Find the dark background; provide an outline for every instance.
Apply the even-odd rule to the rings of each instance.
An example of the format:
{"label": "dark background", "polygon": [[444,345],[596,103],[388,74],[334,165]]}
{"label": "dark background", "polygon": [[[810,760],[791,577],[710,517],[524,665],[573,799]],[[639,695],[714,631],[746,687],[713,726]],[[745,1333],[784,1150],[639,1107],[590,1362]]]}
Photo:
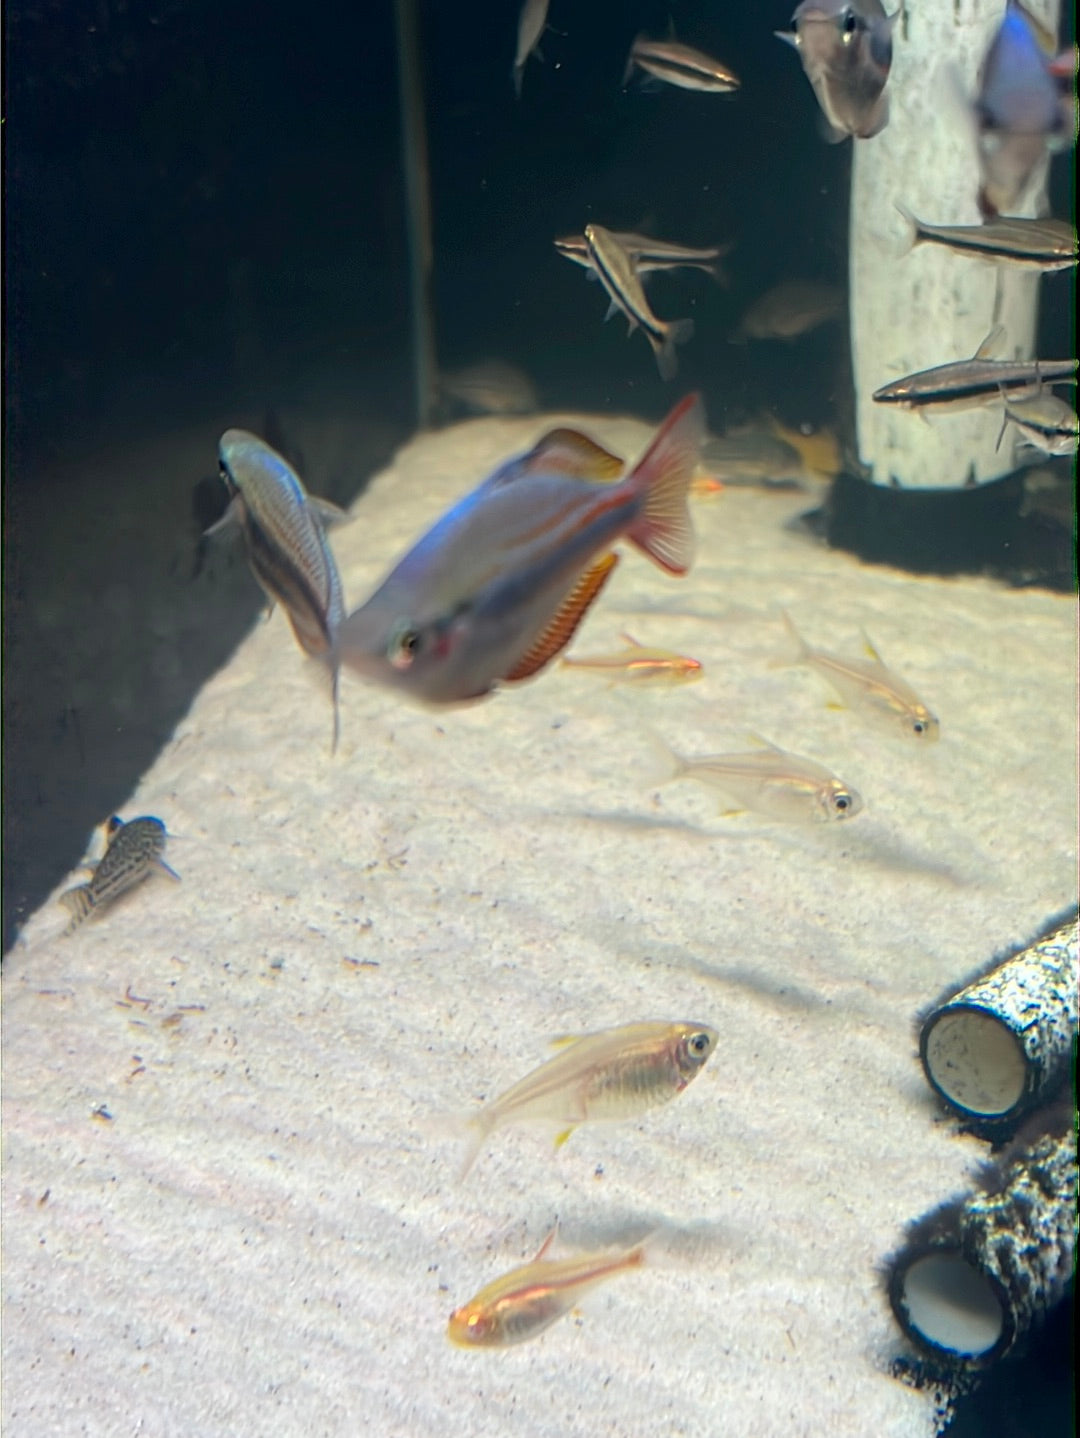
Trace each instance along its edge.
{"label": "dark background", "polygon": [[[390,3],[246,5],[229,0],[10,0],[5,9],[4,849],[3,944],[82,855],[91,828],[121,806],[190,701],[252,624],[262,601],[241,557],[199,551],[198,535],[220,510],[214,445],[229,422],[261,427],[301,461],[309,488],[347,504],[411,430],[413,411],[394,29]],[[679,391],[702,388],[716,431],[766,406],[790,423],[835,423],[847,411],[841,331],[827,327],[797,346],[735,346],[727,340],[748,300],[786,275],[844,281],[849,146],[820,142],[816,102],[794,54],[771,35],[790,21],[790,0],[746,4],[553,1],[542,63],[529,61],[520,104],[510,83],[518,6],[505,0],[460,4],[420,3],[435,235],[434,304],[440,363],[449,368],[497,354],[527,369],[550,407],[629,410],[655,420],[672,403],[641,337],[602,322],[605,298],[551,248],[552,237],[595,220],[698,244],[733,240],[730,290],[697,275],[658,278],[652,298],[661,316],[694,315],[698,337],[680,351]],[[662,36],[671,17],[681,38],[723,58],[744,80],[735,99],[620,87],[627,49],[639,29]],[[1049,1436],[1066,1430],[1070,1371],[1060,1343],[1047,1342],[1036,1387],[1014,1367],[993,1403],[958,1420],[955,1433]],[[1040,348],[1065,354],[1071,341],[1071,278],[1046,279]],[[1071,214],[1071,161],[1054,164],[1054,213]],[[1061,1406],[1032,1415],[1035,1389]]]}

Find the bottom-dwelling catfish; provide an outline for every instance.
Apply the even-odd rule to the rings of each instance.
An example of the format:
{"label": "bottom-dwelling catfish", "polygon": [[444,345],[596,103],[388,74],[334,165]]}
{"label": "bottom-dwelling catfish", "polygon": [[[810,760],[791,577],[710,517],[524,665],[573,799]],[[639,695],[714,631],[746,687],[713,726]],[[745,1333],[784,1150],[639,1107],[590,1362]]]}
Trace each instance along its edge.
{"label": "bottom-dwelling catfish", "polygon": [[624,1025],[599,1032],[556,1039],[560,1052],[486,1105],[468,1121],[474,1135],[460,1174],[465,1177],[486,1139],[497,1129],[516,1122],[541,1122],[557,1129],[556,1147],[565,1142],[577,1125],[589,1121],[623,1120],[636,1117],[675,1098],[698,1075],[716,1045],[716,1030],[694,1022],[645,1021]]}
{"label": "bottom-dwelling catfish", "polygon": [[621,480],[610,481],[618,461],[582,433],[563,428],[546,434],[531,450],[506,462],[440,519],[400,561],[365,604],[348,616],[340,630],[340,660],[357,674],[429,704],[455,704],[482,697],[501,683],[525,679],[541,670],[564,649],[618,562],[611,546],[625,536],[670,574],[683,575],[692,562],[694,538],[687,505],[688,486],[697,464],[704,423],[701,399],[691,395],[672,411],[637,464]]}
{"label": "bottom-dwelling catfish", "polygon": [[73,915],[65,933],[71,933],[93,913],[105,907],[155,873],[160,873],[178,882],[179,876],[162,858],[168,836],[164,823],[156,817],[142,816],[126,822],[114,815],[104,826],[107,846],[103,856],[94,866],[90,881],[66,891],[60,898]]}
{"label": "bottom-dwelling catfish", "polygon": [[466,1348],[505,1347],[534,1338],[568,1312],[572,1310],[590,1290],[614,1275],[642,1266],[646,1260],[644,1243],[621,1252],[584,1254],[554,1261],[545,1257],[556,1234],[550,1234],[533,1260],[494,1280],[450,1316],[446,1337],[456,1346]]}

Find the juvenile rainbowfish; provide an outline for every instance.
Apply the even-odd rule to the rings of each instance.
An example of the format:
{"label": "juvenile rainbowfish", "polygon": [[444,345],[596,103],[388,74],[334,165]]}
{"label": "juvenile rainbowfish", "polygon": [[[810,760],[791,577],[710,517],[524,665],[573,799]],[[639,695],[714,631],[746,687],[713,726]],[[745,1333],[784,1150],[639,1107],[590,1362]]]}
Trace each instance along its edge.
{"label": "juvenile rainbowfish", "polygon": [[644,1265],[646,1248],[641,1244],[621,1253],[581,1255],[561,1260],[545,1259],[555,1233],[550,1234],[533,1261],[515,1269],[484,1287],[477,1295],[452,1313],[446,1335],[454,1345],[465,1348],[506,1347],[536,1337],[579,1303],[588,1291],[612,1276]]}
{"label": "juvenile rainbowfish", "polygon": [[608,674],[612,682],[627,682],[639,686],[662,684],[679,684],[695,681],[703,675],[703,667],[698,660],[665,649],[645,647],[625,631],[621,636],[628,647],[613,653],[585,658],[566,657],[562,661],[563,667],[592,670]]}
{"label": "juvenile rainbowfish", "polygon": [[621,463],[583,434],[564,428],[552,431],[527,452],[505,463],[439,520],[401,560],[366,603],[345,619],[340,632],[342,661],[360,675],[430,704],[457,704],[489,693],[497,684],[525,679],[543,669],[567,644],[618,561],[610,547],[624,536],[671,574],[684,574],[692,561],[694,537],[687,506],[687,494],[705,424],[700,399],[691,395],[672,411],[633,470],[616,482],[608,482]]}
{"label": "juvenile rainbowfish", "polygon": [[817,762],[783,750],[759,738],[760,748],[751,751],[692,757],[682,756],[661,742],[669,770],[658,782],[668,782],[685,776],[719,788],[734,800],[737,808],[724,811],[729,814],[748,809],[785,822],[833,821],[851,818],[862,810],[862,799],[854,789]]}
{"label": "juvenile rainbowfish", "polygon": [[924,743],[936,741],[939,736],[939,721],[906,682],[889,670],[867,637],[863,635],[867,658],[850,659],[812,648],[805,642],[787,611],[782,611],[785,625],[796,647],[796,652],[792,658],[772,661],[774,666],[801,665],[815,670],[834,688],[849,707],[862,711],[873,718],[883,719],[905,736],[918,739]]}
{"label": "juvenile rainbowfish", "polygon": [[461,1170],[464,1178],[486,1140],[496,1129],[517,1122],[543,1122],[559,1129],[556,1146],[561,1146],[579,1124],[589,1121],[611,1121],[636,1117],[671,1100],[684,1090],[704,1065],[716,1044],[718,1033],[702,1023],[657,1021],[634,1023],[599,1032],[556,1040],[562,1051],[483,1107],[469,1122],[475,1134]]}
{"label": "juvenile rainbowfish", "polygon": [[107,845],[104,855],[94,866],[91,882],[72,888],[61,895],[61,900],[73,915],[65,933],[73,932],[94,912],[107,906],[156,872],[175,880],[180,878],[162,858],[168,836],[163,822],[153,816],[142,816],[126,822],[114,815],[105,826]]}
{"label": "juvenile rainbowfish", "polygon": [[337,569],[325,535],[325,524],[346,518],[335,506],[308,496],[298,476],[281,456],[255,435],[232,428],[222,436],[219,446],[220,471],[231,498],[226,514],[213,530],[235,521],[241,525],[254,575],[272,603],[281,602],[300,648],[327,667],[334,710],[333,746],[336,750],[338,735],[338,630],[344,615],[343,593]]}

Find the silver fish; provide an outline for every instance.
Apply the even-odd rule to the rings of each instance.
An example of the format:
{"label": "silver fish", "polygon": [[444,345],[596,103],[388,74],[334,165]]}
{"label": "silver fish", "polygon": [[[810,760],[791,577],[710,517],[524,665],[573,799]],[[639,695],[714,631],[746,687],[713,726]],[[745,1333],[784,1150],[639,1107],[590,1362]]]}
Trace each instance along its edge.
{"label": "silver fish", "polygon": [[630,332],[640,326],[653,349],[660,375],[666,381],[673,379],[677,371],[676,345],[693,337],[694,325],[691,319],[667,322],[659,320],[652,312],[631,258],[610,232],[601,226],[591,224],[584,230],[591,261],[609,297],[612,307],[621,310],[627,317]]}
{"label": "silver fish", "polygon": [[[726,285],[728,281],[721,262],[733,247],[729,244],[697,248],[657,239],[634,232],[611,231],[612,237],[625,251],[638,275],[643,278],[660,271],[668,272],[680,268],[696,268],[708,274],[719,283]],[[554,244],[559,253],[589,270],[590,276],[596,274],[585,235],[568,235],[555,238]]]}
{"label": "silver fish", "polygon": [[901,204],[898,209],[912,227],[914,245],[926,242],[938,244],[957,253],[1000,264],[1049,272],[1065,269],[1077,265],[1077,235],[1075,227],[1061,220],[1002,216],[979,225],[933,225],[920,220]]}
{"label": "silver fish", "polygon": [[105,826],[107,845],[104,855],[94,866],[90,882],[67,890],[60,898],[73,915],[65,933],[69,934],[77,928],[93,913],[107,906],[156,872],[178,881],[179,877],[162,858],[168,836],[164,823],[153,816],[142,816],[126,822],[114,815]]}
{"label": "silver fish", "polygon": [[1051,58],[1044,52],[1027,13],[1015,0],[1008,0],[1005,15],[983,62],[973,108],[981,177],[978,201],[983,217],[993,219],[1002,211],[1015,208],[1024,195],[1040,162],[1046,154],[1073,142],[1075,136],[1067,105],[1063,105],[1057,81],[1051,69]]}
{"label": "silver fish", "polygon": [[1005,399],[1002,426],[998,441],[998,447],[1009,423],[1013,424],[1031,448],[1053,456],[1064,457],[1076,454],[1078,449],[1078,418],[1076,410],[1047,390],[1026,399]]}
{"label": "silver fish", "polygon": [[219,444],[220,471],[231,496],[229,509],[214,530],[235,521],[243,532],[253,573],[272,604],[279,600],[287,614],[296,640],[305,653],[326,665],[334,710],[333,747],[338,743],[338,630],[345,613],[341,581],[325,533],[325,525],[347,517],[334,506],[308,495],[297,475],[281,456],[256,436],[234,428],[224,433]]}
{"label": "silver fish", "polygon": [[440,375],[439,388],[444,398],[474,414],[526,414],[535,412],[539,407],[539,396],[529,376],[516,366],[499,359],[489,359]]}
{"label": "silver fish", "polygon": [[653,79],[681,88],[713,93],[732,93],[740,87],[740,80],[730,68],[711,57],[689,46],[673,41],[657,41],[640,34],[631,47],[623,80],[625,86],[636,66]]}
{"label": "silver fish", "polygon": [[862,810],[862,799],[854,789],[817,762],[783,750],[760,738],[761,747],[750,751],[691,757],[683,756],[659,740],[655,740],[658,750],[662,750],[667,768],[660,783],[686,777],[720,788],[737,806],[727,813],[751,810],[784,822],[833,821],[851,818]]}
{"label": "silver fish", "polygon": [[924,743],[937,741],[940,730],[939,721],[909,685],[886,666],[868,638],[864,635],[866,658],[849,658],[812,648],[807,644],[787,612],[782,611],[785,625],[795,645],[795,654],[790,658],[772,661],[774,666],[803,665],[816,671],[836,690],[847,705],[874,718],[882,719],[906,737],[919,739]]}
{"label": "silver fish", "polygon": [[516,95],[520,99],[525,66],[530,55],[535,53],[540,59],[539,42],[546,28],[549,0],[524,0],[519,19],[517,45],[512,75]]}
{"label": "silver fish", "polygon": [[908,375],[875,391],[872,397],[875,402],[923,412],[972,409],[994,404],[1002,397],[1020,398],[1036,394],[1045,385],[1075,382],[1077,359],[1017,361],[989,358],[1003,335],[999,326],[986,339],[972,358],[945,364]]}
{"label": "silver fish", "polygon": [[484,696],[501,682],[513,682],[536,674],[565,647],[617,563],[610,547],[624,536],[670,573],[684,574],[692,561],[694,536],[687,507],[687,492],[705,428],[700,397],[689,396],[673,410],[636,466],[618,482],[594,483],[619,469],[619,461],[581,434],[562,428],[541,439],[532,450],[505,463],[452,509],[407,553],[364,605],[347,617],[340,630],[342,661],[360,675],[430,704],[454,704]]}
{"label": "silver fish", "polygon": [[836,143],[849,137],[871,138],[885,128],[888,121],[888,99],[884,92],[892,61],[892,33],[899,11],[889,18],[880,0],[804,0],[793,13],[793,32],[776,32],[776,36],[795,47],[827,123],[827,139]]}
{"label": "silver fish", "polygon": [[736,340],[751,339],[777,339],[792,340],[840,317],[845,309],[845,294],[839,286],[813,280],[791,279],[782,281],[761,295],[745,311],[735,336]]}

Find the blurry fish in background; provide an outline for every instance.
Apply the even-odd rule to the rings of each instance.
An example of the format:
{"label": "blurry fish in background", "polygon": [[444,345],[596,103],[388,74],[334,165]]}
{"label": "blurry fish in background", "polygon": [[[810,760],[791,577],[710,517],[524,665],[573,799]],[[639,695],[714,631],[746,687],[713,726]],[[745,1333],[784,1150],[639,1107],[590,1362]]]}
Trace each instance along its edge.
{"label": "blurry fish in background", "polygon": [[912,244],[935,243],[960,254],[998,264],[1034,269],[1043,272],[1062,270],[1077,265],[1077,235],[1075,226],[1057,219],[999,216],[980,225],[933,225],[920,220],[899,203],[897,207],[912,229]]}
{"label": "blurry fish in background", "polygon": [[281,602],[300,648],[327,668],[334,713],[333,749],[338,743],[338,630],[344,616],[344,599],[338,571],[324,532],[327,525],[347,520],[346,514],[335,506],[307,494],[298,476],[281,456],[255,435],[235,429],[226,431],[219,443],[221,474],[231,498],[225,515],[211,533],[237,522],[242,530],[254,576],[272,603]]}
{"label": "blurry fish in background", "polygon": [[[611,231],[612,237],[626,252],[636,272],[642,280],[657,272],[668,272],[682,268],[694,268],[704,272],[725,287],[730,283],[721,263],[733,247],[732,243],[696,248],[652,238],[639,233]],[[594,268],[586,237],[582,235],[568,235],[555,238],[554,245],[560,254],[586,268],[592,278],[599,278]]]}
{"label": "blurry fish in background", "polygon": [[92,865],[93,872],[89,883],[74,887],[61,895],[61,900],[73,915],[65,933],[70,934],[93,913],[107,906],[156,872],[178,882],[180,877],[162,858],[168,836],[164,823],[156,817],[142,816],[126,822],[114,815],[104,827],[107,848],[101,859]]}
{"label": "blurry fish in background", "polygon": [[529,56],[535,54],[540,60],[539,42],[546,28],[549,0],[524,0],[519,17],[517,44],[512,72],[513,83],[517,98],[521,97],[524,70]]}
{"label": "blurry fish in background", "polygon": [[606,676],[611,683],[628,683],[636,687],[683,684],[701,679],[704,669],[698,660],[668,650],[642,645],[625,631],[621,636],[627,647],[613,653],[583,657],[567,657],[562,660],[562,667],[590,670]]}
{"label": "blurry fish in background", "polygon": [[451,1314],[446,1335],[455,1346],[466,1348],[499,1348],[533,1339],[574,1308],[595,1286],[618,1274],[644,1265],[646,1248],[642,1243],[620,1253],[580,1255],[555,1261],[545,1257],[555,1236],[553,1231],[530,1263],[520,1266],[484,1287],[478,1294]]}
{"label": "blurry fish in background", "polygon": [[685,777],[719,788],[734,801],[735,807],[724,811],[727,816],[750,810],[783,822],[836,821],[853,817],[863,808],[859,793],[816,761],[783,750],[758,736],[752,736],[761,747],[749,751],[690,757],[681,755],[654,735],[653,743],[664,764],[664,772],[651,782],[666,783]]}
{"label": "blurry fish in background", "polygon": [[984,59],[973,106],[981,180],[977,198],[981,214],[989,220],[1018,206],[1044,156],[1075,142],[1073,118],[1076,103],[1063,95],[1030,16],[1016,0],[1008,0],[1005,15]]}
{"label": "blurry fish in background", "polygon": [[850,136],[867,139],[881,132],[888,122],[888,98],[884,93],[892,62],[892,34],[900,9],[888,17],[880,0],[803,0],[792,15],[793,32],[774,32],[796,49],[826,121],[826,138],[835,144]]}
{"label": "blurry fish in background", "polygon": [[842,469],[838,442],[832,431],[826,428],[807,433],[786,428],[770,416],[762,420],[736,428],[719,437],[708,437],[702,448],[701,464],[703,473],[696,476],[690,491],[698,495],[711,492],[704,479],[712,478],[722,486],[780,488],[802,487],[809,483],[826,483]]}
{"label": "blurry fish in background", "polygon": [[872,396],[873,401],[924,413],[939,411],[958,411],[989,406],[1003,399],[1023,398],[1039,393],[1044,386],[1075,382],[1078,360],[1006,360],[991,358],[1004,339],[1004,330],[999,325],[990,333],[970,359],[948,363],[908,375],[878,389]]}
{"label": "blurry fish in background", "polygon": [[694,331],[693,319],[662,322],[652,312],[631,258],[610,232],[600,225],[588,225],[585,231],[590,260],[610,299],[608,318],[618,309],[626,315],[630,333],[639,326],[652,346],[661,378],[666,381],[672,380],[678,371],[675,346],[690,339]]}
{"label": "blurry fish in background", "polygon": [[627,84],[635,69],[639,69],[651,79],[680,88],[712,93],[730,94],[738,90],[741,82],[736,74],[727,66],[700,51],[672,40],[657,41],[640,34],[631,47],[622,83]]}
{"label": "blurry fish in background", "polygon": [[1065,457],[1076,454],[1078,449],[1078,417],[1075,409],[1047,389],[1029,398],[1011,399],[1005,395],[1002,425],[998,440],[999,448],[1006,429],[1010,423],[1016,428],[1029,448],[1056,457]]}
{"label": "blurry fish in background", "polygon": [[840,318],[845,311],[846,299],[843,289],[837,285],[811,280],[794,279],[783,281],[764,293],[747,308],[733,337],[735,342],[751,339],[774,339],[793,340],[825,324]]}
{"label": "blurry fish in background", "polygon": [[534,413],[539,409],[539,395],[529,376],[517,366],[498,358],[491,358],[439,375],[438,388],[444,400],[472,414],[512,415]]}
{"label": "blurry fish in background", "polygon": [[698,396],[690,396],[673,409],[632,471],[612,484],[612,468],[620,462],[582,434],[563,428],[541,438],[531,450],[506,462],[449,511],[408,552],[364,604],[345,619],[340,632],[342,661],[361,677],[396,689],[423,703],[454,705],[484,696],[501,682],[516,682],[537,673],[564,649],[618,562],[610,546],[625,537],[671,574],[685,574],[693,558],[694,538],[686,497],[704,429],[703,407]]}
{"label": "blurry fish in background", "polygon": [[926,743],[939,738],[939,721],[905,681],[889,670],[868,638],[864,635],[865,657],[852,659],[811,648],[805,641],[787,611],[782,611],[783,620],[794,645],[792,656],[771,661],[771,667],[804,666],[813,669],[833,687],[847,706],[872,718],[886,721],[894,731]]}
{"label": "blurry fish in background", "polygon": [[560,1052],[482,1108],[468,1123],[475,1132],[461,1170],[464,1178],[490,1134],[511,1123],[542,1122],[557,1130],[556,1147],[562,1147],[576,1127],[585,1122],[626,1120],[640,1116],[680,1095],[698,1074],[715,1048],[718,1033],[708,1026],[693,1022],[646,1021],[623,1025],[595,1033],[566,1036],[554,1041]]}

